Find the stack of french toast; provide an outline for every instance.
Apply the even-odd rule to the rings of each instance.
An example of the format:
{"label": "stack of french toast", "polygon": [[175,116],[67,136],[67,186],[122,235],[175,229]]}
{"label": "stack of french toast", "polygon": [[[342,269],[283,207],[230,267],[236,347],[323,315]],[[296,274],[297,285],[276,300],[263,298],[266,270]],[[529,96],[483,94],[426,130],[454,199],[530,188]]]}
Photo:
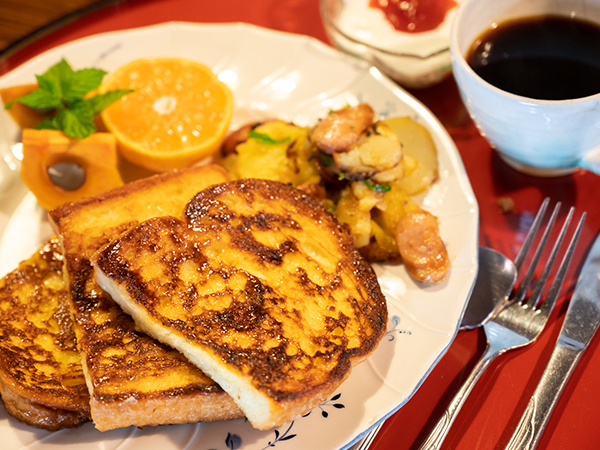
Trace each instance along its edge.
{"label": "stack of french toast", "polygon": [[330,396],[350,374],[351,369],[374,351],[385,332],[388,310],[374,271],[357,251],[350,233],[312,196],[280,182],[254,179],[233,180],[221,166],[203,164],[138,180],[96,196],[64,204],[48,212],[55,235],[37,253],[0,281],[0,390],[7,412],[25,423],[50,430],[77,426],[91,419],[99,431],[131,426],[148,426],[245,418],[257,429],[269,429],[298,418]]}

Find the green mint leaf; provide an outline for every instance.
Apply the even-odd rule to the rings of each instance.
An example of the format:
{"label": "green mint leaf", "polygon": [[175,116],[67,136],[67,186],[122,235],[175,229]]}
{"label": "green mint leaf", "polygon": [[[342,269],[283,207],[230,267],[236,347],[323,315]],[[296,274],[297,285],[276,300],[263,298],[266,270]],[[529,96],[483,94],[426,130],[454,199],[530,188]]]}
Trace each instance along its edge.
{"label": "green mint leaf", "polygon": [[364,180],[365,185],[371,190],[377,192],[387,192],[391,190],[391,186],[383,184],[379,184],[373,183],[369,180]]}
{"label": "green mint leaf", "polygon": [[84,138],[88,136],[96,130],[93,120],[93,115],[89,107],[85,101],[80,99],[70,105],[68,109],[60,109],[57,114],[40,122],[36,128],[41,129],[53,129],[62,130],[68,136],[74,138]]}
{"label": "green mint leaf", "polygon": [[71,77],[74,71],[65,59],[63,59],[56,64],[52,66],[45,72],[40,76],[36,77],[38,78],[41,77],[46,80],[58,86],[61,90],[61,97],[62,95],[62,83]]}
{"label": "green mint leaf", "polygon": [[73,138],[86,138],[96,131],[96,129],[93,120],[88,120],[79,116],[70,110],[64,110],[64,115],[60,119],[61,128],[66,135]]}
{"label": "green mint leaf", "polygon": [[132,90],[114,90],[108,92],[91,97],[86,100],[94,116],[110,105],[128,93],[133,92]]}
{"label": "green mint leaf", "polygon": [[38,89],[25,96],[22,97],[6,105],[6,109],[10,109],[14,103],[19,102],[31,108],[40,109],[52,109],[59,108],[61,104],[60,98],[55,95],[55,93],[42,89]]}
{"label": "green mint leaf", "polygon": [[51,79],[60,84],[60,80],[69,77],[74,72],[68,62],[63,58],[59,62],[52,66],[45,72],[41,75],[48,79]]}
{"label": "green mint leaf", "polygon": [[290,140],[289,136],[285,138],[280,140],[276,140],[272,138],[268,135],[264,133],[257,132],[254,130],[250,130],[248,136],[250,138],[258,140],[260,144],[269,145],[275,145],[286,142]]}
{"label": "green mint leaf", "polygon": [[79,99],[69,105],[68,109],[61,110],[56,116],[56,118],[62,130],[67,136],[75,138],[84,138],[96,131],[93,119],[94,119],[94,114],[85,100]]}
{"label": "green mint leaf", "polygon": [[83,69],[73,72],[62,81],[62,89],[64,100],[70,102],[82,98],[91,91],[99,86],[107,72],[103,70],[94,68],[89,68],[87,69]]}
{"label": "green mint leaf", "polygon": [[39,88],[28,94],[8,103],[5,107],[5,109],[10,109],[14,103],[21,103],[29,107],[39,109],[54,109],[62,106],[60,91],[60,88],[56,84],[42,76],[37,76]]}
{"label": "green mint leaf", "polygon": [[36,127],[36,129],[47,129],[60,130],[60,126],[56,120],[56,116],[46,118],[41,121]]}
{"label": "green mint leaf", "polygon": [[38,90],[46,91],[50,94],[55,98],[56,98],[59,103],[62,99],[62,94],[60,84],[59,82],[55,82],[53,79],[44,77],[43,75],[41,76],[36,75],[38,86]]}

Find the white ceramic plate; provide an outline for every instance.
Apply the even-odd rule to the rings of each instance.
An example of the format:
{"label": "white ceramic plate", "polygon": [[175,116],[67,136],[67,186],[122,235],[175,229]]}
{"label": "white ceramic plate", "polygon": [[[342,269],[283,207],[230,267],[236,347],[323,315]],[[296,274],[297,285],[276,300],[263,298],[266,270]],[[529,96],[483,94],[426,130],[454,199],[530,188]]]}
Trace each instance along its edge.
{"label": "white ceramic plate", "polygon": [[[143,57],[174,56],[197,60],[211,66],[220,79],[232,88],[235,100],[235,112],[232,127],[260,118],[276,116],[303,125],[312,124],[330,109],[368,101],[381,116],[411,115],[431,131],[439,152],[440,180],[418,201],[440,218],[442,235],[446,242],[451,260],[451,268],[447,279],[435,287],[423,288],[411,280],[402,266],[384,265],[375,267],[388,300],[390,317],[387,333],[373,356],[357,368],[334,396],[301,419],[269,431],[256,431],[244,420],[215,423],[122,429],[101,433],[90,423],[78,429],[51,433],[34,429],[17,422],[0,407],[0,432],[3,450],[60,448],[93,449],[201,449],[206,450],[279,448],[288,450],[317,448],[323,450],[344,448],[375,424],[402,406],[413,394],[454,339],[476,272],[478,208],[457,150],[442,126],[422,105],[375,70],[311,38],[267,30],[244,24],[206,24],[168,23],[161,25],[93,36],[61,46],[39,56],[0,78],[0,87],[35,81],[34,74],[40,74],[64,56],[75,68],[94,66],[110,71],[132,60]],[[50,233],[46,215],[17,177],[11,190],[5,190],[5,200],[0,203],[0,276],[13,269],[20,260],[27,258]],[[0,149],[6,158],[12,144],[18,141],[18,131],[3,110],[0,114]]]}

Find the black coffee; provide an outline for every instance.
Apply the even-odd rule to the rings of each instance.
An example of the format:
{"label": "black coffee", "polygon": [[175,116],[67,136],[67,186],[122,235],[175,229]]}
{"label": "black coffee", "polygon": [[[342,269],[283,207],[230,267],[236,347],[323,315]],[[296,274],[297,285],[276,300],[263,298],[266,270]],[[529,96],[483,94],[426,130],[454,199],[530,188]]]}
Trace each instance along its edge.
{"label": "black coffee", "polygon": [[530,98],[546,100],[560,100],[580,98],[600,93],[600,26],[587,21],[557,16],[540,16],[506,22],[486,32],[477,39],[467,54],[466,61],[484,80],[505,91]]}

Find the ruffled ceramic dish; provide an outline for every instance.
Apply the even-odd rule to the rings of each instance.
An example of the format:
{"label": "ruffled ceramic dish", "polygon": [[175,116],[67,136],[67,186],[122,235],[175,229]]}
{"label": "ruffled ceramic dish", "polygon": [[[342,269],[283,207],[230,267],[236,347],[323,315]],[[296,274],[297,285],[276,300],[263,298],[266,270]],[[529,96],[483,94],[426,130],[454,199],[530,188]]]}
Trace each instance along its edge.
{"label": "ruffled ceramic dish", "polygon": [[[123,448],[132,449],[235,449],[256,450],[270,448],[290,450],[314,448],[324,450],[345,448],[379,421],[391,415],[411,397],[454,339],[477,269],[478,207],[459,155],[453,142],[436,118],[419,103],[378,71],[311,38],[268,30],[245,24],[194,24],[178,22],[93,36],[60,46],[33,59],[0,78],[0,87],[33,82],[35,77],[64,56],[75,68],[95,66],[110,71],[132,60],[143,57],[174,56],[195,59],[209,66],[234,92],[235,110],[232,129],[251,120],[275,116],[304,125],[312,124],[331,109],[359,102],[369,102],[382,117],[409,115],[430,129],[439,153],[440,180],[418,201],[440,218],[442,235],[446,241],[451,260],[451,270],[442,284],[427,288],[417,285],[400,265],[377,265],[376,270],[389,305],[389,320],[387,333],[373,356],[356,368],[338,392],[299,420],[269,431],[257,431],[244,420],[171,426],[119,429],[101,434],[91,423],[77,429],[50,433],[21,425],[0,407],[0,432],[3,450],[30,449],[75,448],[79,450]],[[15,268],[19,261],[28,257],[51,232],[45,213],[17,177],[6,201],[0,202],[0,277]],[[6,160],[12,150],[18,150],[19,130],[3,110],[0,114],[0,148]]]}

